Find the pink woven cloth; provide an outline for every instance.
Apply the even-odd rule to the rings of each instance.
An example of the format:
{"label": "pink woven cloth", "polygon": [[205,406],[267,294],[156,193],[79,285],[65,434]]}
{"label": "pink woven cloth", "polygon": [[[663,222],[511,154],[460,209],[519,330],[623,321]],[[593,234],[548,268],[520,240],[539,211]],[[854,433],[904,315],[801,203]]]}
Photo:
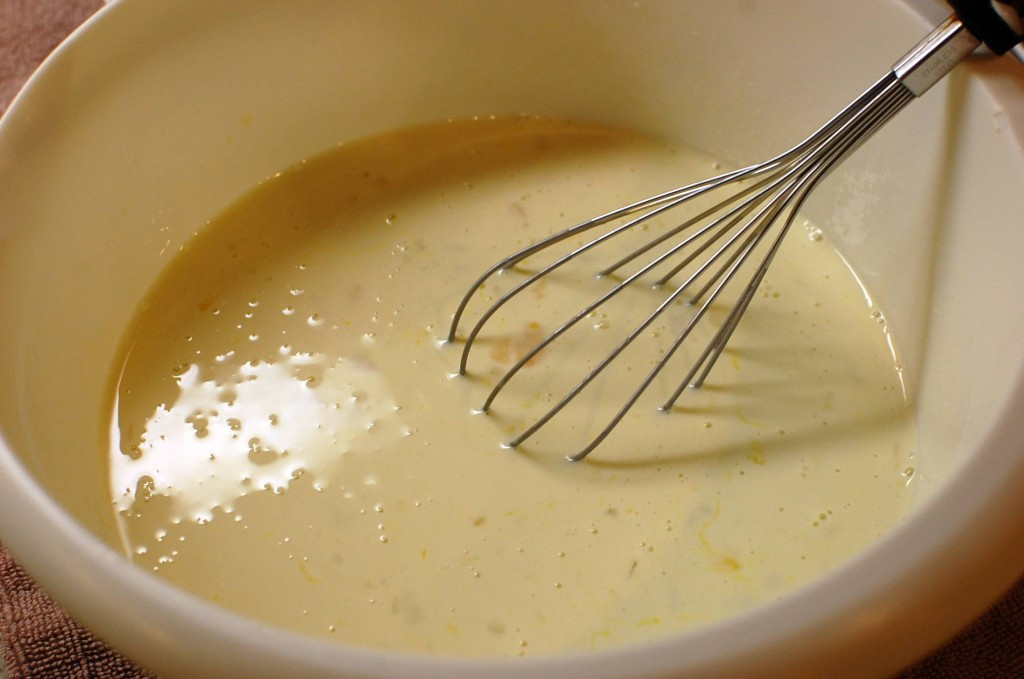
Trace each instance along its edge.
{"label": "pink woven cloth", "polygon": [[[116,679],[152,676],[126,660],[76,622],[43,592],[0,544],[0,651],[9,679],[65,678]],[[925,679],[1024,678],[1024,583],[1024,578],[986,614],[949,643],[919,663],[900,674],[898,679]],[[0,114],[4,111],[22,83],[60,41],[101,6],[100,0],[0,0]]]}
{"label": "pink woven cloth", "polygon": [[102,679],[139,678],[151,676],[126,660],[76,622],[42,592],[0,544],[0,650],[10,679],[48,678]]}

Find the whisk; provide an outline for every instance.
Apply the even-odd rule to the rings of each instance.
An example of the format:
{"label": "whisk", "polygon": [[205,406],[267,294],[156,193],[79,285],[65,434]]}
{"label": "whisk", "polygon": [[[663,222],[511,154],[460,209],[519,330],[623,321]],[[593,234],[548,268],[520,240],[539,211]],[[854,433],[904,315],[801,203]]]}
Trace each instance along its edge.
{"label": "whisk", "polygon": [[[931,87],[984,42],[991,51],[1001,55],[1022,40],[1020,19],[1024,1],[950,0],[955,12],[893,66],[891,71],[801,143],[770,160],[716,176],[636,202],[565,229],[509,255],[486,270],[471,286],[455,311],[447,341],[465,340],[458,373],[467,374],[470,354],[486,325],[509,301],[571,261],[617,237],[708,195],[718,202],[684,218],[597,273],[601,276],[616,276],[617,283],[530,348],[495,384],[481,408],[486,413],[507,384],[536,356],[583,319],[644,276],[656,276],[655,287],[666,290],[665,299],[547,411],[505,445],[513,449],[534,435],[582,392],[677,300],[684,300],[696,310],[622,406],[591,442],[567,459],[582,460],[610,434],[658,376],[727,286],[738,280],[740,293],[722,322],[661,410],[670,410],[686,388],[702,386],[750,304],[805,199],[825,175],[909,103]],[[463,337],[458,334],[468,305],[490,278],[556,245],[604,225],[607,230],[524,278],[487,307]],[[650,258],[629,275],[617,276],[615,272],[646,255]],[[749,259],[754,269],[745,283],[737,274]],[[670,280],[685,270],[686,280],[669,287]],[[750,258],[755,251],[763,253],[760,260]]]}

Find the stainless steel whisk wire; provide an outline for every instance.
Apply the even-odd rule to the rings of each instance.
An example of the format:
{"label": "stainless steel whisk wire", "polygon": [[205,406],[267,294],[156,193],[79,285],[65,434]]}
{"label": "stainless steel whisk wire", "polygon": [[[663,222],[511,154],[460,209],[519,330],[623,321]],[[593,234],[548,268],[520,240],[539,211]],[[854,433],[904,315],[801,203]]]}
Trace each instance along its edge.
{"label": "stainless steel whisk wire", "polygon": [[[597,276],[610,276],[633,260],[692,228],[690,233],[585,306],[521,356],[494,385],[480,410],[487,413],[506,385],[544,349],[623,290],[673,258],[682,258],[653,284],[660,289],[691,263],[697,268],[554,405],[505,446],[515,448],[531,437],[569,404],[674,303],[710,271],[702,286],[686,303],[698,308],[608,424],[582,449],[567,458],[580,461],[604,441],[652,384],[721,294],[764,241],[775,224],[779,230],[728,314],[671,396],[659,408],[670,411],[687,386],[702,386],[754,297],[807,196],[828,173],[916,97],[921,95],[981,44],[955,14],[939,26],[871,87],[798,145],[769,160],[684,186],[631,204],[559,231],[506,257],[487,269],[469,288],[454,313],[447,340],[457,342],[459,327],[472,299],[492,276],[514,267],[530,257],[599,226],[630,218],[540,268],[493,301],[465,336],[458,373],[467,374],[470,353],[488,322],[502,307],[538,281],[587,252],[694,199],[728,187],[740,187],[718,203],[676,225],[599,272]],[[717,244],[717,248],[699,264],[698,258]],[[704,241],[684,256],[683,251],[704,237]]]}

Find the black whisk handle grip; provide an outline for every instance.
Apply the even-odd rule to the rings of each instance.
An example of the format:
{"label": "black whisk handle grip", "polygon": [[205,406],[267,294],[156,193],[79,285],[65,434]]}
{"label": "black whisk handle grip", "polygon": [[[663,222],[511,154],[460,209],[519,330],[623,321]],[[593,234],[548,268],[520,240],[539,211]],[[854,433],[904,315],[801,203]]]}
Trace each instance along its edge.
{"label": "black whisk handle grip", "polygon": [[946,0],[952,6],[958,18],[968,30],[994,53],[1000,55],[1011,49],[1024,39],[1024,0]]}

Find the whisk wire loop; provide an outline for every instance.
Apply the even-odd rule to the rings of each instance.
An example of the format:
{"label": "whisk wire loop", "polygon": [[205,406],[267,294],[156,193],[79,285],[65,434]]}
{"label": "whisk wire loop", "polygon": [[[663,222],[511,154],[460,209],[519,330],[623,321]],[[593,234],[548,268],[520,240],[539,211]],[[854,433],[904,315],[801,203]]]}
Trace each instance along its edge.
{"label": "whisk wire loop", "polygon": [[[682,382],[662,408],[667,410],[672,407],[687,385],[696,388],[701,386],[716,362],[761,283],[784,238],[807,197],[831,169],[857,148],[865,140],[913,99],[913,95],[896,78],[887,78],[880,82],[882,91],[875,93],[876,88],[871,88],[872,100],[866,112],[853,118],[847,135],[838,137],[815,161],[808,173],[801,178],[788,202],[787,216],[773,245],[760,264],[730,314]],[[704,366],[697,379],[693,379],[702,365]]]}
{"label": "whisk wire loop", "polygon": [[[582,320],[662,263],[675,256],[695,239],[729,219],[715,234],[683,261],[689,262],[726,233],[757,207],[757,201],[749,200],[735,208],[722,217],[712,222],[649,262],[581,310],[525,353],[503,376],[491,390],[481,409],[486,412],[505,385],[544,349]],[[660,306],[632,333],[613,350],[605,362],[594,368],[588,377],[574,388],[564,402],[555,407],[557,412],[573,398],[614,359],[625,349],[669,307],[668,303]],[[764,209],[752,218],[681,284],[668,300],[673,302],[710,268],[736,241],[756,224],[763,215]],[[494,303],[469,335],[467,345],[471,344],[488,318],[504,303],[550,269],[546,268],[540,273],[528,279]],[[697,219],[691,219],[669,232],[677,235],[685,227],[692,226]],[[537,429],[532,429],[509,444],[513,448]],[[650,217],[649,213],[624,225],[630,227]],[[678,267],[656,283],[655,287],[663,286]],[[688,301],[692,306],[703,294],[703,290]],[[600,238],[588,243],[586,247],[598,244]],[[706,217],[714,211],[707,211],[698,217]],[[679,202],[672,202],[668,207],[675,207]],[[469,356],[464,348],[463,357]],[[719,273],[710,282],[717,280]],[[542,424],[551,418],[544,418]],[[564,258],[555,264],[563,263]]]}
{"label": "whisk wire loop", "polygon": [[[925,82],[931,59],[935,60],[935,81],[951,68],[950,62],[961,60],[979,44],[953,16],[927,37],[893,69],[796,146],[768,160],[640,200],[551,235],[508,256],[485,271],[468,290],[454,313],[447,340],[454,342],[468,305],[491,277],[551,248],[600,226],[611,225],[608,230],[538,269],[492,302],[467,334],[460,361],[460,374],[466,374],[471,350],[495,313],[522,292],[580,256],[613,239],[700,198],[727,191],[713,206],[696,208],[697,213],[666,229],[599,271],[598,276],[620,278],[619,270],[661,247],[664,251],[656,254],[566,320],[522,355],[499,379],[486,398],[483,408],[486,412],[511,380],[543,350],[623,291],[671,261],[668,271],[656,275],[655,289],[667,287],[675,276],[687,270],[686,280],[676,286],[563,396],[534,422],[505,445],[515,448],[534,435],[581,393],[673,305],[685,301],[693,313],[618,410],[587,446],[567,458],[580,461],[603,442],[653,383],[748,262],[754,268],[719,325],[683,379],[659,409],[670,411],[687,387],[702,387],[762,284],[766,274],[808,196],[833,169],[932,83]],[[764,251],[759,261],[752,260],[754,253]],[[768,233],[777,227],[775,236],[769,240]],[[913,76],[912,87],[903,80]]]}

